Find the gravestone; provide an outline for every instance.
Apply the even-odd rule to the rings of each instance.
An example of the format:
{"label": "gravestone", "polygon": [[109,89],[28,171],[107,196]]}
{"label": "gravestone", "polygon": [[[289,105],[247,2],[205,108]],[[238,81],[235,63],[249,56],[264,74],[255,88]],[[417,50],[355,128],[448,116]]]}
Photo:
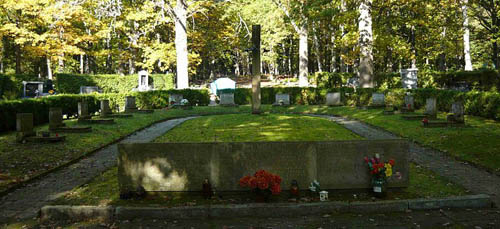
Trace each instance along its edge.
{"label": "gravestone", "polygon": [[138,110],[137,106],[136,105],[136,100],[134,96],[127,96],[125,99],[125,112],[134,112]]}
{"label": "gravestone", "polygon": [[343,105],[341,99],[341,93],[337,92],[333,93],[328,93],[326,96],[326,105],[329,106],[339,106]]}
{"label": "gravestone", "polygon": [[16,131],[17,129],[16,140],[18,142],[22,142],[26,137],[35,136],[36,134],[33,129],[33,114],[31,113],[19,113],[17,114],[16,115]]}
{"label": "gravestone", "polygon": [[41,96],[43,92],[44,86],[43,88],[44,82],[36,81],[23,81],[23,97],[32,97],[30,98]]}
{"label": "gravestone", "polygon": [[183,95],[179,94],[169,94],[169,105],[180,105],[182,98],[183,100]]}
{"label": "gravestone", "polygon": [[424,114],[428,116],[430,118],[436,118],[437,116],[437,103],[436,98],[427,98],[426,101],[426,109]]}
{"label": "gravestone", "polygon": [[151,77],[149,77],[149,73],[147,71],[143,70],[138,72],[138,86],[137,90],[140,91],[146,91],[153,90],[154,88],[153,82]]}
{"label": "gravestone", "polygon": [[88,104],[86,101],[83,101],[78,103],[78,118],[81,119],[89,119],[92,117],[89,115]]}
{"label": "gravestone", "polygon": [[101,92],[97,86],[81,86],[80,89],[80,94],[88,94],[92,93],[96,92],[94,93],[99,93]]}
{"label": "gravestone", "polygon": [[401,80],[403,88],[408,89],[416,89],[418,86],[417,81],[418,83],[418,69],[414,68],[410,68],[412,69],[401,69],[400,73],[401,77]]}
{"label": "gravestone", "polygon": [[254,173],[258,170],[263,169],[282,177],[282,187],[286,189],[291,186],[291,181],[296,180],[304,186],[315,180],[319,181],[322,189],[365,189],[371,187],[371,176],[363,159],[366,156],[374,156],[375,152],[379,153],[384,162],[393,159],[397,162],[393,172],[401,175],[388,178],[388,187],[407,187],[409,183],[409,144],[407,140],[397,139],[391,140],[320,141],[288,142],[226,142],[204,143],[154,143],[118,144],[118,179],[120,191],[124,193],[135,190],[140,185],[148,191],[199,191],[203,182],[206,178],[221,191],[238,191],[245,190],[238,185],[240,177]]}
{"label": "gravestone", "polygon": [[459,123],[464,123],[464,106],[462,102],[455,102],[452,104],[451,111],[453,114],[453,121]]}
{"label": "gravestone", "polygon": [[289,94],[276,94],[275,97],[275,101],[274,105],[290,105],[290,98]]}
{"label": "gravestone", "polygon": [[404,108],[403,110],[409,111],[413,111],[414,109],[414,97],[411,95],[406,95],[404,99]]}
{"label": "gravestone", "polygon": [[101,112],[100,115],[104,117],[110,115],[112,113],[109,105],[109,100],[101,100],[100,103]]}
{"label": "gravestone", "polygon": [[65,126],[62,119],[62,109],[60,108],[50,108],[49,111],[49,130],[51,130],[59,128]]}
{"label": "gravestone", "polygon": [[385,95],[381,93],[373,93],[372,96],[372,106],[385,106]]}
{"label": "gravestone", "polygon": [[234,98],[234,93],[222,93],[220,96],[220,104],[222,105],[229,106],[233,106],[235,105]]}

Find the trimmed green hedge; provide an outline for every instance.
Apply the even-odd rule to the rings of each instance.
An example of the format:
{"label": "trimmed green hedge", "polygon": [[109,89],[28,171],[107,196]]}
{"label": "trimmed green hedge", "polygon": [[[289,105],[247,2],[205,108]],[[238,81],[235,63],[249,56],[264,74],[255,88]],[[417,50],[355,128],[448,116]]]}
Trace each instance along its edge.
{"label": "trimmed green hedge", "polygon": [[78,102],[84,100],[88,101],[89,107],[89,112],[95,113],[100,109],[100,105],[99,101],[103,99],[109,99],[111,108],[115,108],[117,104],[123,110],[126,96],[131,95],[136,96],[136,100],[138,107],[143,108],[157,109],[167,107],[169,94],[182,94],[184,98],[188,99],[192,105],[206,106],[209,102],[209,90],[161,90],[145,92],[116,93],[76,95],[72,94],[63,94],[33,99],[24,99],[0,101],[0,132],[15,130],[16,126],[16,113],[34,113],[34,124],[37,125],[43,124],[48,122],[49,107],[61,107],[63,110],[63,114],[70,116],[76,116],[78,111]]}
{"label": "trimmed green hedge", "polygon": [[[127,93],[138,86],[138,75],[132,75],[123,76],[117,75],[89,75],[67,74],[56,74],[55,86],[57,91],[64,94],[78,94],[80,91],[80,86],[98,86],[105,93]],[[154,74],[149,76],[153,78],[155,90],[168,90],[174,88],[174,78],[173,74]]]}

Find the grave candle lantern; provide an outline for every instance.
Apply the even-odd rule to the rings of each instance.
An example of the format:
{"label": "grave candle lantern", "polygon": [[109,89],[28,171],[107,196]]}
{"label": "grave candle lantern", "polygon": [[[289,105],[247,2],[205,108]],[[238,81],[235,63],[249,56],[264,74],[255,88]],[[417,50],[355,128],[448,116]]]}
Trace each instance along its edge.
{"label": "grave candle lantern", "polygon": [[328,192],[326,191],[321,191],[320,194],[320,201],[327,201],[328,199]]}

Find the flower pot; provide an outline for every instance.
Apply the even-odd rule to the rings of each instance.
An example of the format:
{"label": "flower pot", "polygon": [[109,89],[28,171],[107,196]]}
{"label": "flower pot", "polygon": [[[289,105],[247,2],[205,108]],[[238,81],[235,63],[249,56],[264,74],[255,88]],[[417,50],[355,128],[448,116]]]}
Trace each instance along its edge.
{"label": "flower pot", "polygon": [[376,197],[385,197],[386,195],[386,182],[384,178],[380,178],[374,177],[372,180],[372,191]]}

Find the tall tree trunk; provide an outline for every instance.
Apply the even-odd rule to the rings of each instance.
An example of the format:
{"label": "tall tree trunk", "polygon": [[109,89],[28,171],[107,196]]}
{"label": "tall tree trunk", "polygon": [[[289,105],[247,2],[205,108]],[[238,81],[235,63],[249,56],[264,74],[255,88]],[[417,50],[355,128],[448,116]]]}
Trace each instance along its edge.
{"label": "tall tree trunk", "polygon": [[500,62],[499,64],[498,49],[498,44],[495,40],[492,45],[493,51],[492,61],[493,61],[495,68],[495,69],[499,69],[500,65],[499,67]]}
{"label": "tall tree trunk", "polygon": [[468,0],[462,0],[462,5],[463,21],[464,19],[463,25],[464,33],[463,37],[464,43],[464,51],[465,67],[465,71],[472,71],[473,69],[471,60],[470,49],[470,32],[469,27],[468,6]]}
{"label": "tall tree trunk", "polygon": [[58,57],[58,64],[57,73],[63,73],[64,71],[64,54],[60,54]]}
{"label": "tall tree trunk", "polygon": [[111,74],[112,72],[112,55],[111,38],[109,37],[107,38],[106,39],[106,48],[108,52],[106,59],[106,70],[108,74]]}
{"label": "tall tree trunk", "polygon": [[315,50],[316,54],[316,58],[319,72],[323,72],[323,68],[321,60],[319,39],[318,40],[317,30],[315,25],[313,25],[314,41]]}
{"label": "tall tree trunk", "polygon": [[49,56],[46,57],[47,71],[47,77],[50,81],[51,79],[52,81],[53,77],[51,66],[51,61]]}
{"label": "tall tree trunk", "polygon": [[189,88],[188,62],[187,37],[187,25],[186,7],[183,0],[177,0],[176,6],[174,10],[176,15],[175,26],[175,41],[177,60],[177,88],[182,89]]}
{"label": "tall tree trunk", "polygon": [[84,54],[80,54],[79,63],[80,61],[80,74],[84,74]]}
{"label": "tall tree trunk", "polygon": [[16,56],[16,60],[15,73],[17,74],[21,74],[22,70],[21,65],[21,49],[19,44],[16,44],[15,47]]}
{"label": "tall tree trunk", "polygon": [[292,62],[293,45],[293,39],[291,36],[290,41],[290,45],[288,49],[287,55],[288,59],[288,73],[289,75],[293,75]]}
{"label": "tall tree trunk", "polygon": [[309,86],[308,79],[308,31],[307,24],[308,23],[304,22],[300,31],[299,32],[299,86],[301,87],[305,87]]}
{"label": "tall tree trunk", "polygon": [[130,59],[129,57],[129,75],[131,75],[135,74],[135,51],[133,50],[131,51],[132,55]]}
{"label": "tall tree trunk", "polygon": [[[4,55],[4,48],[3,44],[0,44],[0,74],[3,74],[4,72],[4,65],[3,61]],[[0,37],[0,42],[3,42],[1,38]]]}
{"label": "tall tree trunk", "polygon": [[[446,59],[445,48],[444,44],[441,45],[442,51],[442,52],[439,56],[439,70],[442,71],[446,71],[447,67],[446,66]],[[443,31],[441,35],[441,38],[444,40],[446,36],[446,26],[445,28],[444,26]],[[444,41],[441,42],[444,43]]]}
{"label": "tall tree trunk", "polygon": [[335,53],[335,35],[333,32],[331,35],[331,56],[330,71],[333,72],[337,72],[337,67],[336,69],[337,61]]}
{"label": "tall tree trunk", "polygon": [[412,69],[416,69],[417,67],[417,58],[416,41],[416,31],[414,26],[412,26],[411,29],[411,44],[412,48],[413,56],[411,60],[411,67]]}
{"label": "tall tree trunk", "polygon": [[359,17],[360,49],[360,58],[359,69],[360,83],[360,87],[365,88],[374,88],[373,77],[373,56],[372,52],[373,48],[373,38],[372,23],[371,10],[372,0],[362,0],[359,7],[360,16]]}

